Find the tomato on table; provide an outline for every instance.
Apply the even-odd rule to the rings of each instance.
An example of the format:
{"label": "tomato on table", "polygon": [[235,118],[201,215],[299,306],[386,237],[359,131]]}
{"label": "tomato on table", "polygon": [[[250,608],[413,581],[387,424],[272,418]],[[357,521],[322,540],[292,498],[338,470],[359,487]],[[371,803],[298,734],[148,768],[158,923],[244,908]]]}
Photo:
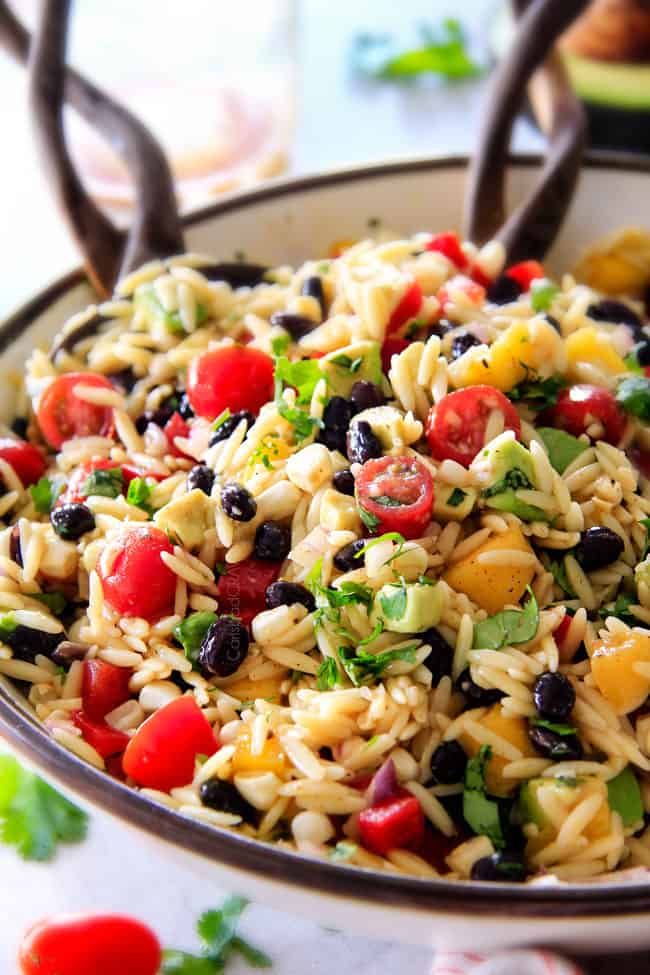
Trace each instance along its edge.
{"label": "tomato on table", "polygon": [[172,701],[153,713],[137,730],[128,743],[123,759],[123,771],[140,786],[166,792],[191,783],[194,773],[196,755],[212,756],[219,748],[212,728],[192,696],[183,696]]}
{"label": "tomato on table", "polygon": [[505,274],[517,282],[520,286],[523,292],[529,291],[533,281],[545,277],[545,272],[542,264],[535,260],[528,260],[516,264],[506,269]]}
{"label": "tomato on table", "polygon": [[393,849],[410,847],[422,843],[425,826],[424,816],[419,802],[414,796],[406,795],[389,799],[363,810],[359,815],[359,828],[362,845],[371,851],[380,855],[384,855]]}
{"label": "tomato on table", "polygon": [[394,309],[389,320],[386,331],[387,336],[397,331],[411,319],[415,318],[420,310],[423,300],[423,293],[420,284],[414,280],[407,288],[402,297]]}
{"label": "tomato on table", "polygon": [[612,393],[605,388],[584,384],[577,384],[560,391],[556,405],[540,417],[540,424],[546,422],[575,436],[586,433],[593,424],[598,423],[602,426],[603,432],[602,436],[596,437],[615,445],[620,441],[627,423],[625,415],[617,403]]}
{"label": "tomato on table", "polygon": [[515,407],[502,392],[488,385],[477,385],[458,390],[447,395],[437,404],[431,408],[426,420],[425,433],[433,456],[439,460],[451,459],[465,466],[469,465],[484,444],[488,421],[493,411],[498,410],[503,414],[503,430],[513,430],[518,439],[521,433],[521,423]]}
{"label": "tomato on table", "polygon": [[0,457],[12,467],[24,486],[35,484],[43,475],[46,468],[46,463],[41,451],[33,445],[23,440],[9,437],[0,437]]}
{"label": "tomato on table", "polygon": [[173,546],[163,531],[151,525],[139,525],[126,529],[117,541],[118,549],[109,571],[105,572],[100,558],[97,569],[105,599],[113,609],[122,615],[142,617],[148,620],[153,620],[172,612],[176,587],[176,575],[161,559],[162,552],[173,553]]}
{"label": "tomato on table", "polygon": [[246,346],[234,345],[211,350],[197,357],[190,363],[187,380],[187,396],[195,414],[213,420],[228,408],[232,413],[247,410],[257,415],[263,405],[274,397],[274,364],[272,358],[259,350]]}
{"label": "tomato on table", "polygon": [[130,740],[128,735],[110,725],[102,719],[95,719],[88,716],[83,710],[79,710],[71,713],[72,721],[81,732],[83,739],[105,759],[120,755],[124,752]]}
{"label": "tomato on table", "polygon": [[432,475],[422,462],[414,457],[400,457],[387,456],[367,461],[354,480],[357,503],[362,512],[362,518],[372,534],[380,534],[392,531],[400,532],[407,539],[419,537],[431,520],[434,497],[434,488]]}
{"label": "tomato on table", "polygon": [[113,432],[113,408],[88,402],[75,395],[73,391],[77,384],[113,390],[113,386],[105,376],[93,373],[74,372],[64,374],[55,379],[45,390],[41,396],[37,412],[37,422],[45,439],[53,448],[58,449],[65,441],[75,437],[100,436],[111,436]]}
{"label": "tomato on table", "polygon": [[18,960],[22,975],[157,975],[162,959],[160,943],[150,928],[134,918],[118,914],[62,914],[38,921],[25,933],[19,949]]}
{"label": "tomato on table", "polygon": [[118,667],[99,659],[85,660],[82,683],[82,703],[84,714],[94,720],[101,720],[111,711],[128,700],[130,696],[129,683],[132,673],[130,668]]}
{"label": "tomato on table", "polygon": [[218,582],[218,599],[220,612],[239,617],[247,627],[257,614],[265,609],[265,591],[278,577],[281,564],[250,558],[238,563],[227,565],[225,574],[221,575]]}
{"label": "tomato on table", "polygon": [[436,296],[444,314],[447,310],[447,306],[451,300],[451,295],[452,291],[460,291],[474,305],[479,306],[484,301],[486,292],[484,287],[466,275],[460,274],[449,279],[438,291]]}
{"label": "tomato on table", "polygon": [[457,234],[450,232],[435,235],[425,246],[425,250],[442,253],[458,270],[463,270],[467,264],[467,257],[463,251]]}

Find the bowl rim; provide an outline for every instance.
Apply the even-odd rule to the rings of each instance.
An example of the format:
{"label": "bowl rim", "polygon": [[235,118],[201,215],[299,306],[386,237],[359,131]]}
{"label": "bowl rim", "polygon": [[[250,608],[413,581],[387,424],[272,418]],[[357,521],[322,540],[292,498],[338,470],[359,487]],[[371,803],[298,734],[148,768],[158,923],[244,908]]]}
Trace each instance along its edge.
{"label": "bowl rim", "polygon": [[[185,852],[240,871],[297,888],[310,888],[322,895],[378,905],[441,914],[464,914],[469,910],[484,917],[508,915],[516,919],[602,918],[650,913],[650,883],[633,882],[535,886],[524,886],[512,883],[496,884],[428,879],[379,872],[322,861],[199,822],[163,806],[82,761],[51,738],[35,716],[15,702],[0,683],[0,734],[28,761],[47,776],[89,803]],[[468,155],[426,155],[333,169],[322,173],[274,180],[256,189],[233,193],[186,216],[183,222],[186,228],[274,198],[315,191],[345,183],[441,169],[463,169],[468,165]],[[20,307],[0,325],[0,354],[47,308],[86,280],[81,267],[55,280]],[[620,152],[591,152],[585,159],[585,168],[650,173],[650,158]],[[510,166],[531,168],[543,162],[538,154],[517,154],[509,157]]]}

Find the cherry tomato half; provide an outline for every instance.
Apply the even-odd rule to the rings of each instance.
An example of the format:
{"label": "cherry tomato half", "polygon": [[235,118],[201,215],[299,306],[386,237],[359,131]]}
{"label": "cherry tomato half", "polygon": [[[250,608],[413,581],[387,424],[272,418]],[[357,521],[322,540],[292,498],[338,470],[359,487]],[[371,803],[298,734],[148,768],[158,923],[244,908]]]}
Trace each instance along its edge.
{"label": "cherry tomato half", "polygon": [[423,299],[422,289],[420,285],[417,281],[413,281],[407,288],[391,315],[387,327],[386,334],[388,335],[399,330],[402,326],[411,319],[416,317],[421,307]]}
{"label": "cherry tomato half", "polygon": [[105,759],[123,754],[130,740],[128,735],[111,726],[102,719],[98,720],[93,719],[80,710],[71,713],[72,720],[76,727],[80,729],[83,739]]}
{"label": "cherry tomato half", "polygon": [[595,437],[615,445],[620,441],[626,426],[626,418],[611,392],[603,388],[585,384],[578,384],[560,391],[556,405],[540,418],[541,423],[547,422],[577,437],[586,432],[594,424],[600,424],[603,431],[602,435]]}
{"label": "cherry tomato half", "polygon": [[246,410],[257,414],[263,405],[273,397],[274,385],[274,361],[266,354],[256,349],[239,345],[234,345],[209,351],[199,356],[190,363],[187,380],[187,395],[193,410],[197,415],[214,420],[226,407],[233,413]]}
{"label": "cherry tomato half", "polygon": [[157,975],[161,962],[161,948],[157,938],[150,928],[134,918],[117,914],[96,915],[62,914],[39,921],[27,931],[20,946],[18,960],[22,975],[111,975]]}
{"label": "cherry tomato half", "polygon": [[103,571],[101,558],[97,567],[105,599],[114,610],[125,616],[137,616],[152,621],[172,611],[176,587],[176,575],[162,560],[160,556],[164,552],[172,554],[173,548],[165,533],[152,525],[139,525],[126,530],[119,539],[119,549],[108,572]]}
{"label": "cherry tomato half", "polygon": [[192,696],[183,696],[172,701],[153,713],[137,730],[127,746],[123,759],[123,769],[138,785],[166,792],[190,783],[193,777],[196,755],[211,756],[219,749],[212,728]]}
{"label": "cherry tomato half", "polygon": [[78,372],[62,374],[45,389],[40,399],[37,412],[37,420],[42,433],[49,444],[57,450],[68,439],[95,435],[110,436],[113,430],[113,407],[96,405],[79,398],[73,392],[75,385],[85,385],[113,390],[113,386],[107,378],[99,374]]}
{"label": "cherry tomato half", "polygon": [[218,597],[220,612],[239,617],[245,625],[249,625],[253,617],[265,609],[265,591],[279,576],[280,564],[271,562],[250,558],[227,567],[227,572],[220,577],[218,584]]}
{"label": "cherry tomato half", "polygon": [[485,298],[485,288],[480,284],[465,275],[459,274],[448,280],[439,290],[437,294],[437,298],[440,304],[442,312],[445,313],[450,302],[450,297],[453,291],[459,291],[473,304],[479,306]]}
{"label": "cherry tomato half", "polygon": [[57,502],[58,504],[67,503],[73,503],[83,502],[88,495],[83,488],[87,480],[95,471],[104,470],[118,470],[121,468],[115,462],[107,459],[98,459],[84,462],[70,475],[65,491],[61,494]]}
{"label": "cherry tomato half", "polygon": [[498,410],[503,414],[504,430],[513,430],[518,439],[521,432],[521,423],[515,408],[502,392],[488,385],[477,385],[458,390],[447,395],[435,406],[431,408],[427,418],[425,432],[433,455],[437,460],[451,459],[465,466],[469,465],[484,444],[488,421],[492,411]]}
{"label": "cherry tomato half", "polygon": [[44,474],[46,467],[46,462],[41,452],[33,445],[23,440],[6,437],[1,437],[0,442],[0,457],[12,467],[24,486],[30,485],[38,481]]}
{"label": "cherry tomato half", "polygon": [[407,539],[420,537],[431,519],[434,496],[433,478],[424,464],[414,457],[397,457],[387,456],[367,461],[355,478],[355,490],[358,505],[367,516],[366,521],[373,535],[391,531],[398,531]]}
{"label": "cherry tomato half", "polygon": [[389,336],[384,341],[381,347],[381,356],[383,373],[388,374],[390,369],[392,356],[400,353],[409,346],[410,342],[406,339],[398,336]]}
{"label": "cherry tomato half", "polygon": [[129,668],[117,667],[98,658],[84,661],[84,668],[82,684],[82,701],[84,713],[93,720],[103,719],[105,715],[130,698],[129,683],[132,672]]}
{"label": "cherry tomato half", "polygon": [[403,848],[419,844],[423,840],[425,826],[424,817],[419,801],[413,796],[404,796],[392,798],[363,810],[359,815],[359,825],[361,841],[364,847],[380,855],[384,855],[392,849]]}
{"label": "cherry tomato half", "polygon": [[529,291],[533,281],[545,277],[545,272],[543,267],[537,260],[528,260],[516,264],[506,269],[505,274],[516,281],[520,286],[523,292]]}
{"label": "cherry tomato half", "polygon": [[434,236],[425,246],[425,250],[442,253],[447,259],[453,263],[458,270],[463,270],[467,264],[467,259],[462,249],[458,236],[452,232],[448,232]]}

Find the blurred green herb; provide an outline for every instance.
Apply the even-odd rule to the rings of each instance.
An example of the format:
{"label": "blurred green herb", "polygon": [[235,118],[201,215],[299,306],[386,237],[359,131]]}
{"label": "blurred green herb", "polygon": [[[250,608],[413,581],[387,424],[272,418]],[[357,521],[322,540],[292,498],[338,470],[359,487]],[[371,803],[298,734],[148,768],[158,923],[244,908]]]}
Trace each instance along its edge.
{"label": "blurred green herb", "polygon": [[389,81],[411,81],[425,75],[436,75],[449,80],[458,80],[474,77],[480,74],[483,69],[469,56],[465,34],[458,19],[447,18],[436,28],[423,24],[418,26],[419,43],[411,48],[399,50],[393,35],[363,32],[356,35],[353,39],[351,54],[351,65],[355,73],[368,78]]}
{"label": "blurred green herb", "polygon": [[224,972],[227,961],[234,953],[238,953],[252,966],[258,968],[270,968],[273,962],[266,954],[251,945],[237,934],[238,925],[242,914],[248,904],[247,900],[241,897],[229,897],[220,909],[206,912],[200,917],[196,927],[201,943],[200,954],[167,949],[163,954],[162,975],[220,975]]}

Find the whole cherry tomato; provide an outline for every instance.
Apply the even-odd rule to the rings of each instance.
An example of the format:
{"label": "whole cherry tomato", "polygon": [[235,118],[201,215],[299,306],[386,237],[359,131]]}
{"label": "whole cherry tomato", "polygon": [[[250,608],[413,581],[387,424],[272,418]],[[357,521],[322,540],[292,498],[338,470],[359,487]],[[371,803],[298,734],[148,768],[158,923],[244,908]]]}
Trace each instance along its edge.
{"label": "whole cherry tomato", "polygon": [[151,525],[139,525],[128,529],[119,537],[118,550],[107,573],[103,568],[101,558],[98,565],[98,571],[105,599],[114,610],[125,616],[135,616],[150,620],[157,619],[172,611],[176,588],[176,575],[161,558],[162,552],[173,554],[173,546],[163,531]]}
{"label": "whole cherry tomato", "polygon": [[254,348],[238,345],[232,345],[205,352],[190,362],[187,380],[187,395],[193,410],[197,415],[213,420],[227,408],[233,413],[245,410],[257,414],[263,405],[274,397],[274,362],[268,355]]}
{"label": "whole cherry tomato", "polygon": [[11,466],[25,487],[38,481],[44,474],[46,467],[46,463],[41,451],[28,442],[16,438],[0,437],[0,457]]}

